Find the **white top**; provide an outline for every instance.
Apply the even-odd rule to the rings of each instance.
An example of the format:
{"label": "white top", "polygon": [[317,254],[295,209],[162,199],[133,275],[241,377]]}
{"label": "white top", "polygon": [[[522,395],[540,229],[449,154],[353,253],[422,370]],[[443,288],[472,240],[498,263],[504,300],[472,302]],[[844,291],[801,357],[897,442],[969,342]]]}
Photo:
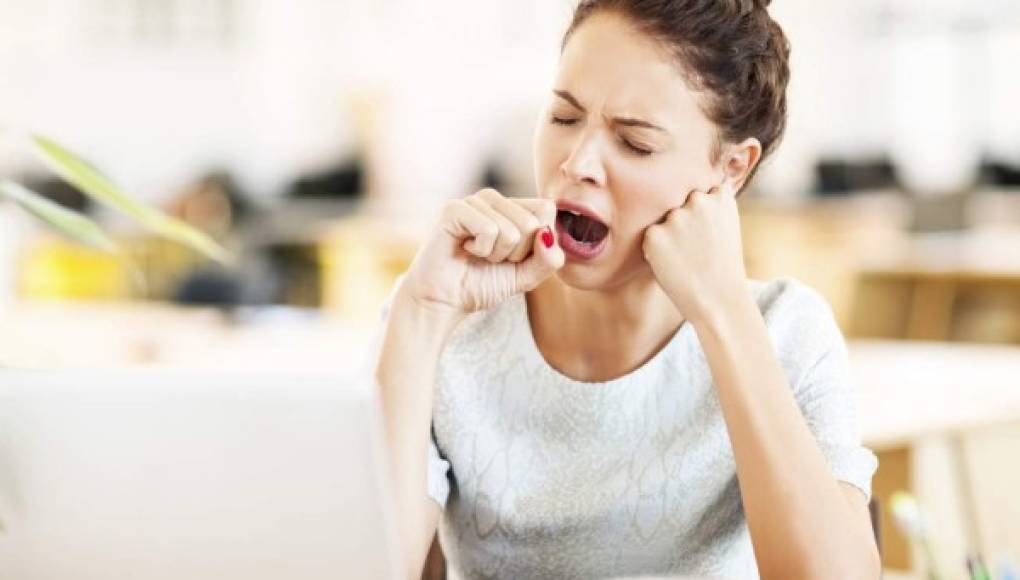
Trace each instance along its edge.
{"label": "white top", "polygon": [[[644,365],[623,377],[600,383],[578,382],[558,372],[544,360],[533,339],[523,294],[489,310],[470,315],[452,334],[440,360],[433,414],[433,443],[430,449],[428,492],[444,509],[439,532],[451,579],[599,578],[634,575],[699,575],[729,578],[756,578],[757,572],[736,476],[734,457],[705,356],[691,324],[685,322],[669,342]],[[861,447],[845,343],[828,304],[818,293],[794,279],[748,280],[798,403],[836,478],[860,488],[869,498],[871,478],[878,464],[873,452]]]}

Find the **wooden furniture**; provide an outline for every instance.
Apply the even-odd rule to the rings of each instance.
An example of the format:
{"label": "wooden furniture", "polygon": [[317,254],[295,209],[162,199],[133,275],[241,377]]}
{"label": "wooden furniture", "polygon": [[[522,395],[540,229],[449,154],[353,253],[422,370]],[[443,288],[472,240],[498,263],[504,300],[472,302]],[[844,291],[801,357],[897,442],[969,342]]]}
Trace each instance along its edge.
{"label": "wooden furniture", "polygon": [[960,233],[918,235],[863,262],[857,278],[857,285],[848,332],[852,336],[866,338],[900,338],[916,340],[945,340],[1020,344],[1020,232],[1011,228]]}
{"label": "wooden furniture", "polygon": [[[864,442],[879,455],[880,467],[873,483],[875,495],[887,507],[891,493],[901,490],[912,491],[929,513],[941,568],[951,578],[961,574],[966,554],[979,551],[990,558],[1005,554],[1020,554],[1020,503],[1014,495],[1020,487],[1020,465],[1015,459],[1020,448],[1020,347],[922,342],[857,340],[850,343],[851,362],[858,393],[859,413]],[[899,532],[886,509],[881,518],[884,535],[883,562],[887,568],[919,574],[921,558]]]}
{"label": "wooden furniture", "polygon": [[859,337],[927,340],[1020,343],[1020,272],[929,271],[917,269],[864,270],[859,277],[855,311],[860,315],[853,318],[852,335]]}

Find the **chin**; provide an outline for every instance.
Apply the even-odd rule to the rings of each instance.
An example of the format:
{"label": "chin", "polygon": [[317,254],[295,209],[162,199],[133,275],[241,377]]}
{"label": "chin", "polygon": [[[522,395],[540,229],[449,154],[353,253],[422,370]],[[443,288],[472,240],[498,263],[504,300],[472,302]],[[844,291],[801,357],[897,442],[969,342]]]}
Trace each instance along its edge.
{"label": "chin", "polygon": [[567,261],[563,267],[555,274],[561,282],[574,289],[585,291],[604,291],[616,289],[639,277],[645,272],[650,275],[651,271],[648,267],[633,269],[612,268],[607,264],[600,265]]}
{"label": "chin", "polygon": [[574,264],[567,262],[556,274],[559,280],[567,286],[578,290],[591,291],[603,289],[605,285],[604,275],[599,275],[598,270],[588,265]]}

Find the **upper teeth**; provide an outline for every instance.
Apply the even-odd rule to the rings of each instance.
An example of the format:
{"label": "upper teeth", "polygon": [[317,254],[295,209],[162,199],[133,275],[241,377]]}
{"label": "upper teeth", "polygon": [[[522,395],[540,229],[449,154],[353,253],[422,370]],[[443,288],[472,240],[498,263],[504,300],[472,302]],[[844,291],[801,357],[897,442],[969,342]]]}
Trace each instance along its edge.
{"label": "upper teeth", "polygon": [[572,210],[566,210],[570,213],[576,216],[580,216],[579,217],[582,215],[580,213]]}

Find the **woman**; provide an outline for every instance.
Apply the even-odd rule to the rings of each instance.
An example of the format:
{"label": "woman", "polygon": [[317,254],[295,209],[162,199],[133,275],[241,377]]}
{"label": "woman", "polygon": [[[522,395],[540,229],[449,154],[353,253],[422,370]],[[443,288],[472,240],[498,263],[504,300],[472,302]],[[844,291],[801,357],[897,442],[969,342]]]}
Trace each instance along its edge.
{"label": "woman", "polygon": [[377,368],[410,578],[418,574],[441,516],[440,539],[453,578],[590,578],[645,574],[694,574],[735,578],[878,578],[880,566],[866,508],[875,456],[859,444],[844,342],[827,303],[795,280],[749,281],[743,265],[736,197],[780,139],[785,124],[788,45],[762,0],[586,0],[579,5],[564,40],[559,70],[535,140],[537,199],[509,199],[490,189],[447,204],[437,227],[392,295]]}

